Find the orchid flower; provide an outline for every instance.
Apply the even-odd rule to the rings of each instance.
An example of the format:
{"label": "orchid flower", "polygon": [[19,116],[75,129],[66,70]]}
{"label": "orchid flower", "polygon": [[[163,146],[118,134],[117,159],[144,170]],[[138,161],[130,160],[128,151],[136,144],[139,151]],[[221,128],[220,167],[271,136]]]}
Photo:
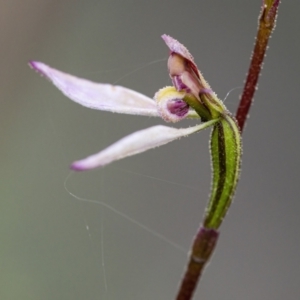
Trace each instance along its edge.
{"label": "orchid flower", "polygon": [[52,68],[41,62],[32,61],[28,64],[40,74],[48,79],[64,94],[72,100],[86,107],[99,110],[128,114],[160,117],[169,122],[176,122],[186,118],[200,118],[203,123],[192,127],[179,129],[160,125],[138,131],[125,137],[98,153],[81,160],[71,163],[71,169],[79,171],[102,167],[114,161],[163,145],[179,138],[199,131],[213,125],[214,127],[211,138],[211,145],[212,163],[214,171],[212,192],[210,204],[207,213],[206,227],[218,228],[229,206],[238,179],[241,149],[239,131],[235,121],[222,102],[212,90],[197,67],[191,54],[181,43],[167,35],[161,36],[171,52],[168,61],[169,72],[173,85],[161,89],[154,95],[154,100],[137,92],[124,87],[107,84],[97,83],[70,75]]}
{"label": "orchid flower", "polygon": [[192,243],[189,259],[176,299],[181,300],[191,300],[200,277],[214,250],[219,236],[219,228],[230,206],[239,179],[242,149],[241,135],[252,101],[270,35],[274,28],[280,0],[264,0],[259,21],[259,27],[253,55],[240,104],[237,113],[237,120],[233,117],[210,87],[197,67],[193,57],[183,45],[168,35],[161,36],[170,50],[168,62],[168,67],[173,86],[162,88],[154,95],[154,100],[135,91],[123,87],[96,83],[70,75],[54,69],[41,62],[32,61],[28,64],[35,70],[47,78],[64,94],[72,100],[84,106],[94,109],[128,114],[161,117],[167,122],[176,122],[186,118],[198,118],[203,123],[192,127],[180,129],[164,126],[156,126],[141,130],[127,136],[98,153],[81,160],[75,162],[70,166],[74,170],[87,170],[103,166],[122,158],[143,152],[150,149],[167,143],[179,138],[199,131],[213,125],[210,141],[210,148],[213,174],[211,195],[202,221]]}

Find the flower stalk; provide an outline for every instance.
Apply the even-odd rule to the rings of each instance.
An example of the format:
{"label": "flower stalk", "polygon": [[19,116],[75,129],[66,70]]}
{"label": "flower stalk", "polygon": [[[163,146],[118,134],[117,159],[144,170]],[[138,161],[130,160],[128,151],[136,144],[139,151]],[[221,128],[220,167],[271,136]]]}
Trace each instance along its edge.
{"label": "flower stalk", "polygon": [[191,299],[200,277],[215,248],[218,238],[219,234],[217,230],[212,229],[208,229],[203,227],[200,227],[196,236],[193,243],[189,261],[186,269],[185,274],[182,280],[178,295],[177,294],[176,300],[182,300]]}
{"label": "flower stalk", "polygon": [[257,88],[258,79],[263,65],[263,62],[267,48],[268,42],[275,27],[278,11],[280,0],[264,0],[258,22],[258,29],[254,48],[247,76],[242,94],[238,108],[236,114],[236,118],[241,132],[243,131],[253,100],[254,95]]}

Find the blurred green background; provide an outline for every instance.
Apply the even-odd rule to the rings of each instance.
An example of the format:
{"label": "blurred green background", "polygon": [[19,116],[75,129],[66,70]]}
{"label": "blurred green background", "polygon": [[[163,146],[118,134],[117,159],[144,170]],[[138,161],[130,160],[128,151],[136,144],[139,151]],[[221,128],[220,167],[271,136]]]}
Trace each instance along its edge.
{"label": "blurred green background", "polygon": [[[168,51],[160,37],[163,33],[170,34],[187,46],[207,80],[222,99],[230,89],[243,85],[253,45],[261,1],[211,1],[63,0],[1,0],[0,5],[0,40],[1,44],[0,69],[1,133],[0,208],[0,300],[70,299],[133,300],[173,299],[186,262],[186,254],[203,213],[208,197],[211,177],[208,147],[209,130],[137,156],[120,161],[101,170],[70,175],[68,166],[72,161],[96,152],[129,133],[156,124],[163,124],[163,120],[93,111],[72,103],[47,82],[28,68],[27,63],[30,59],[42,61],[61,70],[100,82],[118,83],[151,96],[161,87],[170,84],[166,64]],[[299,56],[300,2],[282,1],[277,27],[273,36],[253,108],[244,135],[244,149],[242,175],[234,203],[221,230],[221,236],[216,251],[194,299],[293,300],[300,298],[299,179],[299,79],[300,67]],[[79,197],[106,203],[184,248],[183,252],[140,227],[101,205],[77,200],[63,187],[67,177],[66,188]],[[226,101],[228,108],[235,112],[241,90],[234,90]],[[176,126],[187,126],[195,123],[186,121]]]}

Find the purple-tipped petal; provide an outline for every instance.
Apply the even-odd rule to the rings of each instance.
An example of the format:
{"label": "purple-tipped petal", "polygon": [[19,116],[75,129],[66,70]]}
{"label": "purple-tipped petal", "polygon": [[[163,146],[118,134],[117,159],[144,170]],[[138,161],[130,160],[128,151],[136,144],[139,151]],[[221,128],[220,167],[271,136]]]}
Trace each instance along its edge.
{"label": "purple-tipped petal", "polygon": [[162,38],[165,42],[168,47],[169,47],[170,51],[181,55],[182,56],[186,59],[194,63],[194,59],[186,47],[175,39],[168,35],[164,34],[163,36],[162,34]]}
{"label": "purple-tipped petal", "polygon": [[[171,54],[169,58],[168,63],[169,70],[174,67],[174,60],[177,61],[176,55],[179,55],[185,59],[184,67],[189,69],[190,68],[196,77],[199,78],[198,69],[197,65],[195,64],[193,56],[190,53],[186,47],[175,39],[165,34],[162,37],[166,44],[169,48],[171,52]],[[181,72],[177,74],[170,74],[171,76],[176,75],[180,75]],[[172,56],[176,56],[172,58]]]}
{"label": "purple-tipped petal", "polygon": [[189,52],[186,47],[173,38],[167,35],[163,35],[162,37],[171,51],[168,61],[168,67],[170,76],[174,85],[178,91],[184,91],[188,93],[192,93],[199,101],[200,99],[199,94],[201,90],[210,88],[208,84],[204,79],[197,67],[192,56]]}
{"label": "purple-tipped petal", "polygon": [[32,68],[50,80],[61,92],[72,100],[88,108],[119,113],[150,116],[159,116],[156,107],[155,102],[150,98],[132,90],[119,86],[115,86],[108,84],[97,83],[84,79],[79,78],[52,68],[41,62],[31,61],[29,64]]}
{"label": "purple-tipped petal", "polygon": [[179,138],[201,130],[210,126],[219,120],[213,120],[193,127],[178,129],[160,125],[141,130],[127,136],[118,141],[107,148],[98,153],[81,160],[75,162],[71,165],[71,169],[78,171],[88,170],[104,166],[114,161],[130,156],[134,155],[165,144]]}

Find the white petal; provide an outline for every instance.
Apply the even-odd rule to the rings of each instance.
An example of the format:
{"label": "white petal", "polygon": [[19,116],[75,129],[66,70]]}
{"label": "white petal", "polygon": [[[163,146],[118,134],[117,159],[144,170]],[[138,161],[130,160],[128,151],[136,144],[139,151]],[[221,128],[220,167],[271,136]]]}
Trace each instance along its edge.
{"label": "white petal", "polygon": [[92,169],[98,167],[102,167],[114,161],[136,154],[140,153],[145,151],[165,144],[179,138],[206,128],[218,121],[219,120],[214,120],[192,127],[180,129],[159,125],[138,131],[125,137],[98,153],[79,161],[74,162],[71,166],[72,169],[79,171]]}
{"label": "white petal", "polygon": [[32,68],[47,78],[64,94],[72,100],[86,107],[94,109],[119,113],[153,116],[159,116],[157,110],[154,100],[144,95],[132,90],[119,86],[115,86],[108,84],[102,84],[79,78],[52,68],[41,62],[32,61],[29,64]]}

